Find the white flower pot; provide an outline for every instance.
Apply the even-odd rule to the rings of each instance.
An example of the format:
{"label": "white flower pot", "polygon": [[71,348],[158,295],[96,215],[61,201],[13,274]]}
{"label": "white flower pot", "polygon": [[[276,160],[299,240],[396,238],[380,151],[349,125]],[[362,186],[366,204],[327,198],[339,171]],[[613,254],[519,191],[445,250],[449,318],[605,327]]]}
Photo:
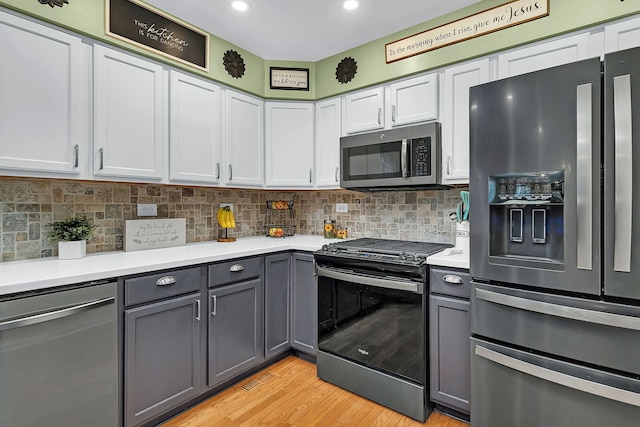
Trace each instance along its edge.
{"label": "white flower pot", "polygon": [[86,239],[81,241],[62,241],[58,242],[58,259],[78,259],[82,258],[86,256]]}

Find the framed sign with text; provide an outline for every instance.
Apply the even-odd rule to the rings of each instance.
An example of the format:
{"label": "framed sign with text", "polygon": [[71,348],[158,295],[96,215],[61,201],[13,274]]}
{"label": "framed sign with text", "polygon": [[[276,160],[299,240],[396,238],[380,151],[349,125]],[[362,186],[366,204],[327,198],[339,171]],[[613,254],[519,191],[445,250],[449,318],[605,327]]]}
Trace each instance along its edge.
{"label": "framed sign with text", "polygon": [[503,4],[472,15],[390,43],[385,44],[385,58],[387,64],[447,46],[534,20],[545,17],[549,15],[549,0],[513,0]]}
{"label": "framed sign with text", "polygon": [[209,55],[209,35],[202,31],[186,23],[174,18],[151,6],[135,0],[106,0],[106,34],[113,37],[204,71],[208,71]]}
{"label": "framed sign with text", "polygon": [[296,90],[309,90],[309,69],[301,68],[270,67],[270,89]]}

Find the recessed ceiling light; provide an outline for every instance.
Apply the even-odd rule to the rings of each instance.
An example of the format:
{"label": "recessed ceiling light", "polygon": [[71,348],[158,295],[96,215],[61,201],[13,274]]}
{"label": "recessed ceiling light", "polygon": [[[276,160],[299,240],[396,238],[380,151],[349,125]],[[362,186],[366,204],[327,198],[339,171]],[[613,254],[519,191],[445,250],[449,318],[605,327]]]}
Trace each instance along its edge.
{"label": "recessed ceiling light", "polygon": [[249,3],[243,0],[236,0],[232,2],[232,6],[235,10],[243,12],[244,11],[248,10],[249,6]]}
{"label": "recessed ceiling light", "polygon": [[345,2],[344,0],[343,7],[347,10],[352,10],[357,9],[360,5],[360,1],[358,0],[346,0]]}

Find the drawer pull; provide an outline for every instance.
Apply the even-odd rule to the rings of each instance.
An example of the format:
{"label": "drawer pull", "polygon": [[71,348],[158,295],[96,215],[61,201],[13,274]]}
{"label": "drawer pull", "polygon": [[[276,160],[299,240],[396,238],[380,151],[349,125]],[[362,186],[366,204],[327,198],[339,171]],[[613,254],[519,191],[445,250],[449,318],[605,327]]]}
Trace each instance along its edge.
{"label": "drawer pull", "polygon": [[211,308],[212,306],[211,314],[212,316],[216,316],[217,308],[217,297],[216,295],[212,295],[211,298]]}
{"label": "drawer pull", "polygon": [[244,270],[244,266],[240,264],[235,264],[231,266],[229,270],[231,272],[239,272]]}
{"label": "drawer pull", "polygon": [[450,274],[446,274],[448,275],[443,276],[443,281],[449,284],[459,285],[464,283],[463,279],[459,276]]}
{"label": "drawer pull", "polygon": [[165,286],[174,284],[178,281],[177,280],[175,276],[164,276],[157,280],[156,283],[157,286]]}

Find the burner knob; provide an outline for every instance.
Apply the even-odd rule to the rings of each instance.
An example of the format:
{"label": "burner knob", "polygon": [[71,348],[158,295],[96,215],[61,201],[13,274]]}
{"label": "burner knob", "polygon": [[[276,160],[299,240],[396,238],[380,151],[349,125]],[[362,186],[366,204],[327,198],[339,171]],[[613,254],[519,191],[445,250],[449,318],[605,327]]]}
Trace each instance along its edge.
{"label": "burner knob", "polygon": [[425,258],[417,254],[415,254],[413,258],[414,260],[414,261],[418,262],[424,260]]}
{"label": "burner knob", "polygon": [[338,252],[338,249],[334,246],[330,246],[329,248],[330,252],[334,253]]}
{"label": "burner knob", "polygon": [[400,256],[399,254],[399,259],[404,261],[405,260],[407,259],[407,256],[405,252],[401,252]]}
{"label": "burner knob", "polygon": [[321,250],[324,252],[328,251],[329,249],[329,245],[326,244],[322,246]]}

